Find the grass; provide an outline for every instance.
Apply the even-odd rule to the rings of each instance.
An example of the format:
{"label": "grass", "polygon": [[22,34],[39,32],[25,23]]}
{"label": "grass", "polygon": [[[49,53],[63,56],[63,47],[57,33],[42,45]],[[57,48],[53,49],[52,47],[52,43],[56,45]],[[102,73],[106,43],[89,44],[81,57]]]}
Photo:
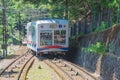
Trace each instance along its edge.
{"label": "grass", "polygon": [[38,67],[39,65],[40,64],[35,62],[32,67],[31,69],[30,67],[30,70],[27,75],[27,80],[51,80],[52,76],[49,69],[46,67],[47,66],[43,64],[45,63],[41,62],[40,65],[42,65],[40,70]]}

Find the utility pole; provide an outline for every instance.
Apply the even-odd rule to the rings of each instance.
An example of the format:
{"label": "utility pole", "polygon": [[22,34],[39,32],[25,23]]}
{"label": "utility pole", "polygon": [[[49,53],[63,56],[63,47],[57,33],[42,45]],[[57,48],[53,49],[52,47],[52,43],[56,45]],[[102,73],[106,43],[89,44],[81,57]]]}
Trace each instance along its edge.
{"label": "utility pole", "polygon": [[3,56],[7,56],[7,41],[6,28],[6,9],[5,2],[6,1],[2,0],[2,19],[3,31],[3,42],[2,46],[3,52]]}
{"label": "utility pole", "polygon": [[66,6],[65,15],[66,13],[65,18],[66,19],[68,20],[68,0],[66,0]]}

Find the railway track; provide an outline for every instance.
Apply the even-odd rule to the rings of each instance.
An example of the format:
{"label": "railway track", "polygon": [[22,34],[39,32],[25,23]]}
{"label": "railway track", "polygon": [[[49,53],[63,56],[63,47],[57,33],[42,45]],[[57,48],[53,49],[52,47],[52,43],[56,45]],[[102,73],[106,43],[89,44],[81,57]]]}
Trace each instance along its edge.
{"label": "railway track", "polygon": [[44,61],[46,62],[45,63],[50,66],[50,67],[54,69],[54,70],[62,79],[63,80],[100,80],[98,79],[100,78],[96,77],[88,72],[84,70],[78,66],[72,63],[62,59],[58,59],[50,60],[52,59],[48,59]]}
{"label": "railway track", "polygon": [[5,68],[0,72],[0,80],[25,80],[25,79],[28,69],[33,62],[34,60],[33,54],[32,56],[30,52],[29,49],[26,53],[16,59]]}

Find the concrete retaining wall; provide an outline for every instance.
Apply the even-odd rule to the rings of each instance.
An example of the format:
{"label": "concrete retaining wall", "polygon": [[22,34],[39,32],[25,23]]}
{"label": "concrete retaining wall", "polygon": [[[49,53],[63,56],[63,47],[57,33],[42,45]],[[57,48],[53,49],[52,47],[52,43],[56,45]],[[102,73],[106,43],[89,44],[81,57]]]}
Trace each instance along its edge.
{"label": "concrete retaining wall", "polygon": [[[76,47],[76,51],[75,49],[71,49],[70,53],[71,52],[73,55],[73,51],[75,53],[74,58],[74,62],[80,66],[85,68],[86,69],[91,72],[96,73],[101,76],[101,80],[120,80],[120,25],[114,25],[113,27],[98,33],[94,33],[87,35],[82,36],[76,39],[76,43],[74,44],[74,48]],[[106,51],[105,55],[102,56],[98,54],[92,53],[87,53],[81,50],[82,48],[86,48],[90,46],[90,44],[95,44],[97,42],[101,42],[105,44],[107,46],[108,50],[109,51]]]}

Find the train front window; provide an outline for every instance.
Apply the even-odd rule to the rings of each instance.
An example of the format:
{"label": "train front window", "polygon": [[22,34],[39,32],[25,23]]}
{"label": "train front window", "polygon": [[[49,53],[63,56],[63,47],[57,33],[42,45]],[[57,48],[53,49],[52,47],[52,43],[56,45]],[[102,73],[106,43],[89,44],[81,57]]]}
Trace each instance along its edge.
{"label": "train front window", "polygon": [[66,41],[66,30],[55,30],[54,33],[54,44],[56,45],[57,44],[61,45],[65,45]]}
{"label": "train front window", "polygon": [[52,45],[52,31],[48,30],[44,30],[40,32],[40,46],[48,45]]}

